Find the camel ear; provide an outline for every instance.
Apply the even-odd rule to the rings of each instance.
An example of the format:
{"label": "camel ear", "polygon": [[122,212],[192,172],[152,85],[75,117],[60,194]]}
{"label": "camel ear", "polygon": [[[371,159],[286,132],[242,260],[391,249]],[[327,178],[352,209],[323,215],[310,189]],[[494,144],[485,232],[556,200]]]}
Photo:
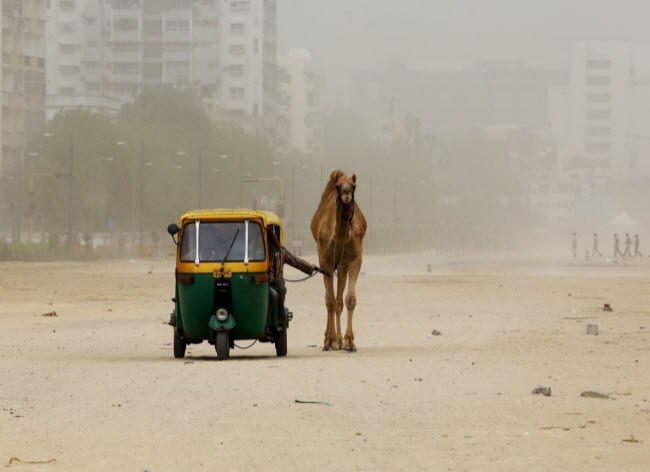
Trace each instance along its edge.
{"label": "camel ear", "polygon": [[331,181],[336,184],[341,176],[345,175],[344,174],[340,169],[337,169],[331,172],[330,179]]}
{"label": "camel ear", "polygon": [[356,185],[356,174],[353,174],[352,176],[352,180],[355,185]]}

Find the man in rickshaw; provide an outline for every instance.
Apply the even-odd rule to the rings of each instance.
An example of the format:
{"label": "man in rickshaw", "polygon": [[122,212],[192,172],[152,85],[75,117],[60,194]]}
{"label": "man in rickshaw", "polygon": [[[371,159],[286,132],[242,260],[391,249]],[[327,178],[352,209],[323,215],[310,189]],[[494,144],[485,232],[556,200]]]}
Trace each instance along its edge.
{"label": "man in rickshaw", "polygon": [[277,302],[278,314],[282,324],[286,324],[284,305],[286,296],[286,286],[283,274],[283,267],[285,263],[293,267],[307,275],[311,276],[318,272],[328,276],[326,271],[294,255],[290,252],[281,244],[278,236],[279,230],[276,226],[267,226],[267,236],[270,254],[269,279],[270,282],[277,292]]}

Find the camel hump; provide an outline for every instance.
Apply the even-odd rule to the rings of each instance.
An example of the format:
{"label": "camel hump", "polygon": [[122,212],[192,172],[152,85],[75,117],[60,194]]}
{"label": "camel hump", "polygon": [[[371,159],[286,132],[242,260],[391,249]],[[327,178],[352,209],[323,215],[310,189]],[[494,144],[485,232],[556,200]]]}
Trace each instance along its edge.
{"label": "camel hump", "polygon": [[345,176],[345,174],[342,170],[338,169],[334,169],[336,170],[333,170],[330,176],[330,181],[331,181],[335,184],[337,183],[339,179],[343,176]]}

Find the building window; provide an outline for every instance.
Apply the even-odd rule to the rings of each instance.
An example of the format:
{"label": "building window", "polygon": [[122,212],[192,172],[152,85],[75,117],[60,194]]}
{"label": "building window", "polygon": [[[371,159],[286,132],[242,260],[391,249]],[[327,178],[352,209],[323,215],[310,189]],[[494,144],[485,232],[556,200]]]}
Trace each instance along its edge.
{"label": "building window", "polygon": [[230,98],[237,99],[241,99],[245,97],[245,89],[242,87],[231,87],[229,90],[229,94]]}
{"label": "building window", "polygon": [[610,119],[611,117],[611,110],[601,109],[595,109],[593,110],[586,110],[585,114],[585,118],[590,119],[596,119],[603,120]]}
{"label": "building window", "polygon": [[165,23],[165,27],[166,31],[179,31],[184,32],[189,31],[190,25],[189,20],[167,20]]}
{"label": "building window", "polygon": [[165,68],[166,76],[173,79],[178,80],[189,80],[189,75],[190,67],[189,62],[183,61],[167,61],[165,64]]}
{"label": "building window", "polygon": [[193,48],[190,46],[192,46],[190,42],[166,42],[164,45],[165,50],[168,51],[189,51]]}
{"label": "building window", "polygon": [[246,45],[240,44],[234,44],[229,47],[229,50],[230,54],[235,55],[244,55],[246,51],[245,46]]}
{"label": "building window", "polygon": [[76,27],[75,23],[71,22],[63,22],[59,24],[59,31],[62,33],[73,33],[76,31]]}
{"label": "building window", "polygon": [[59,67],[59,71],[61,75],[68,76],[73,75],[79,72],[80,68],[78,66],[72,65],[62,65]]}
{"label": "building window", "polygon": [[228,70],[229,74],[233,77],[244,77],[245,67],[244,65],[233,65],[235,64],[228,66]]}
{"label": "building window", "polygon": [[246,12],[250,10],[250,1],[232,1],[230,5],[231,5],[231,11],[238,12]]}
{"label": "building window", "polygon": [[113,52],[139,52],[139,43],[135,42],[112,42],[112,48]]}
{"label": "building window", "polygon": [[608,76],[587,76],[585,80],[586,85],[589,86],[610,86],[611,84],[611,78]]}
{"label": "building window", "polygon": [[121,74],[132,74],[139,73],[140,67],[138,63],[114,63],[112,69],[114,73]]}
{"label": "building window", "polygon": [[585,144],[585,153],[606,153],[610,152],[611,148],[611,144],[607,142],[589,142]]}
{"label": "building window", "polygon": [[113,25],[114,30],[119,31],[138,31],[138,18],[121,18],[114,20]]}
{"label": "building window", "polygon": [[259,41],[258,39],[254,39],[254,54],[258,54],[259,50]]}
{"label": "building window", "polygon": [[59,47],[59,52],[62,54],[73,54],[77,49],[75,45],[73,44],[60,44]]}
{"label": "building window", "polygon": [[589,103],[607,103],[611,102],[611,95],[607,93],[589,93],[585,95],[585,100]]}
{"label": "building window", "polygon": [[585,134],[588,136],[610,136],[611,132],[611,128],[610,127],[602,126],[590,126],[585,129]]}
{"label": "building window", "polygon": [[592,70],[597,70],[610,69],[611,67],[611,61],[608,59],[591,59],[586,61],[585,65],[587,69]]}
{"label": "building window", "polygon": [[91,48],[95,48],[99,47],[99,42],[97,41],[87,41],[86,43],[86,47]]}
{"label": "building window", "polygon": [[75,8],[75,1],[73,0],[59,0],[59,9],[62,11],[73,11]]}
{"label": "building window", "polygon": [[145,36],[160,36],[162,33],[162,22],[159,20],[143,20],[143,31]]}
{"label": "building window", "polygon": [[230,33],[233,34],[244,34],[245,32],[245,24],[243,23],[231,23],[230,26]]}
{"label": "building window", "polygon": [[62,96],[71,96],[75,95],[75,89],[72,87],[61,87],[59,90],[59,94]]}

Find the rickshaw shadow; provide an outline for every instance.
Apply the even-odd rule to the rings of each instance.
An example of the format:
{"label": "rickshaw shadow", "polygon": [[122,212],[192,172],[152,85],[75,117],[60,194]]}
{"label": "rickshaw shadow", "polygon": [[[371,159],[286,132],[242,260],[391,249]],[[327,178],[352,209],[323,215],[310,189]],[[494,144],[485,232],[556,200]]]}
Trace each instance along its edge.
{"label": "rickshaw shadow", "polygon": [[315,357],[311,356],[291,355],[280,358],[275,355],[244,355],[240,356],[238,355],[230,356],[226,361],[221,361],[215,356],[202,355],[198,356],[187,355],[182,360],[189,361],[220,362],[244,362],[257,361],[280,360],[283,362],[289,361],[292,359],[305,359]]}

